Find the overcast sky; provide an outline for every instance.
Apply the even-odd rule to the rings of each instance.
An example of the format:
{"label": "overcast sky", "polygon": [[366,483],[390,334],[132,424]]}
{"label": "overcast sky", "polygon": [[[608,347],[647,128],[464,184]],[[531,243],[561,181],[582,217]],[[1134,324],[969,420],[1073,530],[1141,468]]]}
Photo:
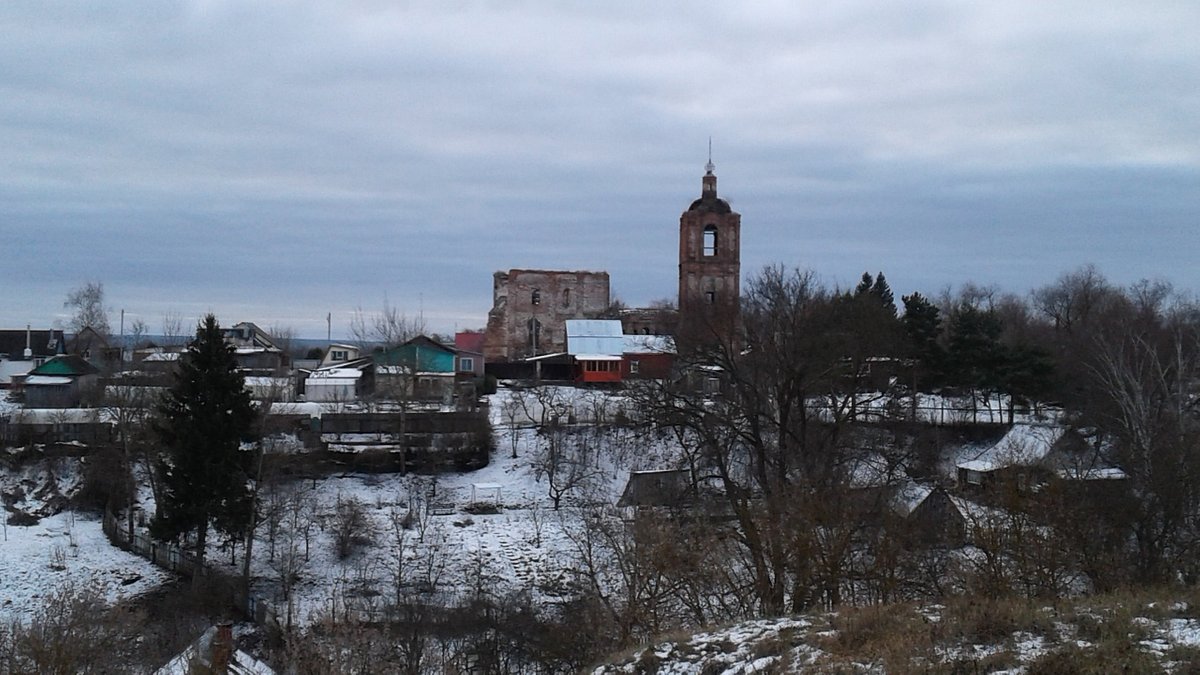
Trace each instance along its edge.
{"label": "overcast sky", "polygon": [[1163,278],[1188,291],[1200,289],[1200,3],[1015,0],[1004,2],[466,2],[6,2],[0,12],[0,328],[61,323],[66,293],[92,279],[104,282],[114,330],[120,308],[157,330],[164,312],[295,327],[303,336],[324,337],[327,312],[340,338],[355,307],[376,310],[387,301],[442,332],[484,325],[495,271],[517,267],[608,270],[615,294],[633,306],[676,294],[678,215],[699,193],[710,135],[720,192],[743,216],[743,276],[773,262],[812,268],[829,284],[852,285],[864,270],[884,271],[897,295],[974,281],[1021,294],[1087,262],[1118,283]]}

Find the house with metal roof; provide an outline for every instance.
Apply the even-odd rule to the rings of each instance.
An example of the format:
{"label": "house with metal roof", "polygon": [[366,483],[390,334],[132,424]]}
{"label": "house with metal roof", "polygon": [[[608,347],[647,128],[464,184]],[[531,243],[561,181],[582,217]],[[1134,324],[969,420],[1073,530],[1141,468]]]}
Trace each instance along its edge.
{"label": "house with metal roof", "polygon": [[665,378],[669,372],[675,352],[673,340],[668,336],[624,335],[620,320],[566,320],[568,354],[574,359],[576,366],[576,381],[586,383],[618,383],[631,378]]}
{"label": "house with metal roof", "polygon": [[13,378],[24,376],[50,358],[65,353],[65,342],[63,330],[33,330],[28,327],[20,330],[0,330],[0,389],[12,388],[14,384]]}
{"label": "house with metal roof", "polygon": [[21,387],[27,408],[67,408],[79,406],[83,399],[98,387],[98,369],[79,355],[72,354],[54,357],[31,371],[22,379]]}

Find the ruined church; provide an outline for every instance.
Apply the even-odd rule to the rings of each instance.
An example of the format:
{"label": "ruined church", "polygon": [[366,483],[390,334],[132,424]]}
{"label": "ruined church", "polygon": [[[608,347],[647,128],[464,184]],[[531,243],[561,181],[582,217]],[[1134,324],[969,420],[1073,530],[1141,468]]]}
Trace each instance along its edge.
{"label": "ruined church", "polygon": [[483,353],[489,363],[514,362],[541,355],[566,351],[566,319],[620,319],[625,334],[667,334],[692,343],[726,339],[733,334],[738,319],[740,291],[740,216],[717,192],[717,178],[710,158],[702,178],[701,195],[680,215],[677,311],[661,308],[616,309],[612,306],[608,272],[514,269],[493,274],[493,307],[489,312]]}

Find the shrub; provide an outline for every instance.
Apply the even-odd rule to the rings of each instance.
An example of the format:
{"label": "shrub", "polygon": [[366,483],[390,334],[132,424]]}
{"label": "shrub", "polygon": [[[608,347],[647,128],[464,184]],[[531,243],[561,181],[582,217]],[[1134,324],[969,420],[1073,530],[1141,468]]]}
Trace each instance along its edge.
{"label": "shrub", "polygon": [[335,509],[333,528],[336,552],[339,559],[344,560],[360,548],[370,542],[373,532],[373,528],[365,507],[361,502],[353,498],[343,498],[339,496]]}

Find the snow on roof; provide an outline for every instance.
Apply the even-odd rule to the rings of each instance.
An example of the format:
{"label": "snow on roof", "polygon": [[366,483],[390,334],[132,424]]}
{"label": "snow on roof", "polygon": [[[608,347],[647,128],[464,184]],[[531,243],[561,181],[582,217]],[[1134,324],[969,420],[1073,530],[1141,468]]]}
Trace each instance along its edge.
{"label": "snow on roof", "polygon": [[949,500],[964,518],[976,524],[992,524],[1002,522],[1008,518],[1009,514],[1002,510],[985,506],[958,496],[948,494]]}
{"label": "snow on roof", "polygon": [[31,375],[25,381],[26,386],[59,386],[70,385],[73,379],[69,377],[42,375]]}
{"label": "snow on roof", "polygon": [[0,384],[9,384],[13,376],[26,375],[35,365],[33,361],[11,361],[0,359]]}
{"label": "snow on roof", "polygon": [[16,423],[33,424],[68,423],[72,424],[93,422],[102,420],[107,421],[110,416],[107,411],[96,408],[23,408],[13,412],[12,422]]}
{"label": "snow on roof", "polygon": [[675,350],[674,340],[671,336],[651,335],[623,335],[623,352],[639,354],[651,353],[674,354]]}
{"label": "snow on roof", "polygon": [[252,387],[259,386],[264,386],[287,385],[291,383],[291,379],[287,377],[253,376],[244,376],[245,385]]}
{"label": "snow on roof", "polygon": [[590,355],[594,354],[620,356],[624,351],[625,344],[620,321],[616,320],[566,320],[568,353],[581,359],[583,355]]}
{"label": "snow on roof", "polygon": [[276,415],[306,415],[313,417],[320,418],[328,408],[318,402],[274,402],[271,406],[271,414]]}
{"label": "snow on roof", "polygon": [[181,355],[181,352],[158,352],[147,355],[143,360],[145,362],[171,362],[178,361]]}
{"label": "snow on roof", "polygon": [[894,494],[893,503],[894,509],[903,515],[911,514],[933,491],[933,487],[908,480],[902,482]]}
{"label": "snow on roof", "polygon": [[[202,670],[206,673],[211,666],[211,655],[214,650],[213,643],[216,639],[218,628],[214,626],[209,629],[183,651],[161,668],[155,671],[155,675],[185,675]],[[275,675],[275,671],[266,664],[239,650],[234,650],[230,657],[226,673],[233,675]]]}
{"label": "snow on roof", "polygon": [[1044,459],[1054,445],[1063,436],[1064,428],[1057,424],[1015,424],[996,444],[981,451],[973,458],[960,461],[955,465],[961,469],[986,472],[1009,466],[1026,466],[1034,464]]}
{"label": "snow on roof", "polygon": [[873,452],[867,452],[855,460],[850,468],[849,480],[851,487],[861,488],[872,487],[879,487],[893,483],[902,472],[900,466],[891,466],[883,455]]}
{"label": "snow on roof", "polygon": [[252,346],[239,346],[235,348],[235,353],[240,354],[265,353],[268,352],[277,352],[282,351],[277,348],[272,347]]}
{"label": "snow on roof", "polygon": [[622,337],[622,326],[620,320],[576,319],[570,319],[565,321],[568,340],[574,337]]}
{"label": "snow on roof", "polygon": [[586,361],[621,361],[623,356],[619,355],[600,353],[583,353],[581,354],[574,354],[575,360]]}
{"label": "snow on roof", "polygon": [[971,471],[986,472],[998,468],[992,461],[984,459],[985,460],[973,460],[959,463],[957,467],[961,469]]}
{"label": "snow on roof", "polygon": [[319,380],[327,381],[342,380],[354,381],[362,377],[363,371],[356,368],[330,368],[313,371],[308,377],[308,381]]}

